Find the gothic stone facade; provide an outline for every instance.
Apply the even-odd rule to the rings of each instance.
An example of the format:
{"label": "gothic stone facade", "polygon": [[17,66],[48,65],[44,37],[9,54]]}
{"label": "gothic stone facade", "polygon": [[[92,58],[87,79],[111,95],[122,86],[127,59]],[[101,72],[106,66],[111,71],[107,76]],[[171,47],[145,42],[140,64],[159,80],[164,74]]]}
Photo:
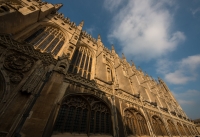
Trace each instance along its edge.
{"label": "gothic stone facade", "polygon": [[96,39],[81,29],[85,23],[82,22],[78,25],[72,22],[61,13],[56,12],[63,5],[43,2],[39,0],[0,0],[0,104],[0,137],[80,137],[105,137],[164,136],[179,136],[186,137],[199,135],[194,123],[188,118],[162,79],[155,80],[143,72],[140,68],[136,68],[134,64],[129,64],[124,56],[124,54],[121,59],[116,53],[114,47],[110,50],[105,47],[102,42],[100,36]]}

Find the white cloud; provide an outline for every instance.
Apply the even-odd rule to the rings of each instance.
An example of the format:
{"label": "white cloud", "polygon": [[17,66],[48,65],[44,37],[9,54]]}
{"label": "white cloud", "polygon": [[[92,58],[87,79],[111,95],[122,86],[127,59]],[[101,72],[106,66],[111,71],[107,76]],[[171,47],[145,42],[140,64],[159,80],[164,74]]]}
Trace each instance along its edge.
{"label": "white cloud", "polygon": [[118,7],[122,2],[124,0],[105,0],[104,3],[104,7],[109,10],[112,11]]}
{"label": "white cloud", "polygon": [[200,91],[194,90],[187,90],[186,92],[178,93],[174,93],[174,92],[172,93],[176,96],[175,97],[180,104],[184,106],[188,106],[189,104],[189,106],[194,105],[200,103],[198,98],[200,95]]}
{"label": "white cloud", "polygon": [[91,35],[93,35],[93,32],[96,30],[95,27],[89,27],[91,28],[86,28],[86,32],[90,34]]}
{"label": "white cloud", "polygon": [[[171,28],[173,24],[173,17],[169,11],[166,7],[172,5],[172,0],[164,0],[160,1],[156,0],[129,0],[127,4],[120,9],[119,8],[115,10],[116,14],[113,19],[111,30],[109,36],[110,41],[117,40],[122,48],[123,52],[128,57],[134,57],[137,59],[147,60],[159,57],[165,55],[169,52],[175,50],[179,43],[185,40],[185,36],[184,33],[179,31],[171,32]],[[111,7],[117,7],[121,0],[118,0],[114,5],[113,0],[106,0],[105,3],[111,3],[110,9],[114,9]],[[111,43],[116,43],[115,41]]]}
{"label": "white cloud", "polygon": [[165,80],[170,83],[175,84],[184,84],[190,81],[196,80],[199,74],[200,62],[200,55],[195,55],[191,56],[188,56],[188,57],[181,60],[182,61],[174,62],[165,59],[161,60],[163,59],[158,60],[157,65],[157,72],[164,75]]}

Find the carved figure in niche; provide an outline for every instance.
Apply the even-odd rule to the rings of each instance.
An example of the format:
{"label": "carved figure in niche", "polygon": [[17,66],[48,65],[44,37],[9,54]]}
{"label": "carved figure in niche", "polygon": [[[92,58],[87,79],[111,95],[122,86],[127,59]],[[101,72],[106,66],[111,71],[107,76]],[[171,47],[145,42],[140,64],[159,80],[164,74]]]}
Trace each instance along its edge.
{"label": "carved figure in niche", "polygon": [[30,70],[34,63],[35,62],[31,59],[23,55],[16,54],[12,54],[12,55],[6,57],[6,59],[4,61],[4,66],[8,69],[13,71],[17,71],[26,72]]}
{"label": "carved figure in niche", "polygon": [[10,79],[11,82],[16,84],[20,82],[23,78],[23,74],[19,73],[13,73],[15,72],[12,73],[9,75]]}

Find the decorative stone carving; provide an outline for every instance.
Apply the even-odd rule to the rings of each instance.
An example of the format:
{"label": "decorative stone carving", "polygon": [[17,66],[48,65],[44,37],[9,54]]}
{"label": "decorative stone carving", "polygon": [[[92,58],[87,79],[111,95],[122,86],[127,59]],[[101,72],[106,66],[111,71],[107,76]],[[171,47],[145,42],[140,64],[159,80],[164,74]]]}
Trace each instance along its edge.
{"label": "decorative stone carving", "polygon": [[17,73],[13,72],[9,75],[10,79],[11,82],[16,84],[20,82],[23,78],[23,74],[21,73]]}
{"label": "decorative stone carving", "polygon": [[52,53],[42,53],[38,50],[35,50],[33,46],[29,44],[23,44],[13,40],[10,35],[0,34],[0,44],[4,45],[4,46],[14,50],[18,51],[22,53],[24,53],[34,58],[42,60],[45,65],[54,64],[58,63],[57,62],[51,54]]}
{"label": "decorative stone carving", "polygon": [[44,76],[45,76],[46,72],[45,74],[45,70],[42,66],[41,68],[37,68],[31,75],[24,85],[23,86],[21,90],[22,92],[26,92],[29,93],[33,92],[38,85],[42,81]]}
{"label": "decorative stone carving", "polygon": [[30,70],[34,63],[34,61],[32,59],[27,57],[23,55],[16,54],[12,54],[12,55],[7,56],[5,60],[4,61],[4,66],[8,69],[14,71],[26,72]]}

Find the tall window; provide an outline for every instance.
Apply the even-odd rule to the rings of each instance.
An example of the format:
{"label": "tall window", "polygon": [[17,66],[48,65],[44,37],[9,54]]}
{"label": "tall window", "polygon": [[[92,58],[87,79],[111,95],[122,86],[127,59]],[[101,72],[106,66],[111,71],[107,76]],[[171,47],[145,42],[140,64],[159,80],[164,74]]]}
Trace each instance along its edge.
{"label": "tall window", "polygon": [[174,125],[171,120],[166,121],[168,122],[168,126],[171,134],[173,136],[179,136],[178,131],[177,131],[175,126]]}
{"label": "tall window", "polygon": [[185,133],[183,128],[181,124],[179,123],[177,123],[178,129],[180,131],[181,135],[186,135],[186,133]]}
{"label": "tall window", "polygon": [[41,49],[41,51],[51,53],[56,56],[62,47],[64,43],[65,40],[63,34],[58,29],[50,27],[45,27],[41,28],[36,31],[28,37],[25,40],[25,42],[32,44],[36,49]]}
{"label": "tall window", "polygon": [[124,119],[126,130],[128,136],[133,135],[149,135],[148,128],[146,122],[146,121],[143,116],[136,111],[137,110],[131,109],[127,109],[126,111],[125,109],[124,115]]}
{"label": "tall window", "polygon": [[189,130],[187,126],[185,124],[183,125],[185,130],[187,133],[187,135],[192,135]]}
{"label": "tall window", "polygon": [[106,134],[111,135],[111,127],[112,127],[110,110],[109,109],[105,103],[94,97],[85,95],[76,95],[66,98],[64,102],[63,102],[58,114],[54,128],[54,132],[56,134],[55,132],[60,132],[64,133],[65,132],[79,134]]}
{"label": "tall window", "polygon": [[71,61],[71,66],[70,64],[69,71],[70,73],[74,73],[79,75],[85,78],[90,79],[91,75],[92,61],[92,56],[91,52],[88,48],[82,47],[80,47],[76,49],[74,53],[73,57]]}
{"label": "tall window", "polygon": [[154,116],[155,117],[152,117],[153,126],[154,132],[157,136],[163,136],[167,135],[166,128],[165,130],[164,124],[158,117]]}

